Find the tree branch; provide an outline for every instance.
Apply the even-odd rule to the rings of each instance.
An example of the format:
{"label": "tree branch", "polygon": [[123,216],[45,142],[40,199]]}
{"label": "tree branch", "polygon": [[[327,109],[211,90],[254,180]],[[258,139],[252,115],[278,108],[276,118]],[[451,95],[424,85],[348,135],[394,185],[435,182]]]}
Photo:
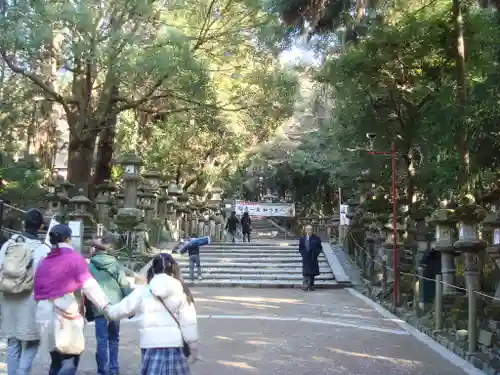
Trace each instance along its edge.
{"label": "tree branch", "polygon": [[66,113],[71,113],[67,100],[63,98],[60,94],[56,92],[45,83],[42,78],[34,74],[28,72],[23,68],[15,64],[12,58],[7,55],[6,51],[2,48],[0,50],[0,54],[2,58],[13,73],[19,74],[23,76],[28,79],[40,88],[51,98],[62,105]]}

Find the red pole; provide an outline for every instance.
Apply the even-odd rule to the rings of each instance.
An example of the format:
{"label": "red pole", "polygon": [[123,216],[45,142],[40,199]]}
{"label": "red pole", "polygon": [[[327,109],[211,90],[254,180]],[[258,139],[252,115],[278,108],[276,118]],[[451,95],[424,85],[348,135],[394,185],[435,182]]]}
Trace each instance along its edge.
{"label": "red pole", "polygon": [[399,262],[398,255],[397,232],[397,206],[396,171],[396,155],[397,157],[395,141],[393,142],[391,147],[392,167],[392,186],[391,190],[393,201],[393,207],[392,205],[393,213],[392,223],[393,231],[393,265],[394,271],[393,306],[394,310],[398,305],[399,289]]}

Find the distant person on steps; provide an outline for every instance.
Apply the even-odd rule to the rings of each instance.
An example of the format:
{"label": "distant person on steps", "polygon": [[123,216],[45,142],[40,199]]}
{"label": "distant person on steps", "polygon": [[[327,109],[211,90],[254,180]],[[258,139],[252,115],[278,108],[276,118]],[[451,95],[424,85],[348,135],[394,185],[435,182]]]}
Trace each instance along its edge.
{"label": "distant person on steps", "polygon": [[250,243],[250,234],[252,230],[251,225],[251,219],[249,215],[248,211],[245,211],[241,219],[241,224],[243,237],[243,241],[244,243],[246,238],[248,243],[249,241]]}
{"label": "distant person on steps", "polygon": [[231,237],[233,243],[237,242],[236,241],[236,235],[237,229],[239,222],[238,218],[236,216],[236,212],[232,211],[230,216],[227,220],[225,228]]}
{"label": "distant person on steps", "polygon": [[319,269],[318,258],[322,251],[322,245],[320,237],[312,233],[312,225],[307,225],[305,228],[305,235],[300,238],[299,243],[299,251],[302,257],[303,281],[303,290],[308,291],[314,291],[315,289],[314,285],[315,277],[320,274]]}

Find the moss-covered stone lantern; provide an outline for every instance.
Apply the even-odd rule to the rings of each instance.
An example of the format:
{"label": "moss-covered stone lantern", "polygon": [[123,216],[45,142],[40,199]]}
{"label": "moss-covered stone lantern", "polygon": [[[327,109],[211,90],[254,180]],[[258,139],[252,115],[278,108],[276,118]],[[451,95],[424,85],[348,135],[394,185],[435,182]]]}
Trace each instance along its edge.
{"label": "moss-covered stone lantern", "polygon": [[[72,227],[73,231],[73,245],[77,251],[83,252],[92,239],[95,231],[95,224],[92,215],[89,213],[92,203],[90,199],[84,195],[84,190],[79,188],[79,194],[76,196],[70,199],[70,203],[73,207],[73,211],[69,212],[68,215],[70,222],[75,222],[75,225]],[[74,243],[78,236],[78,243]],[[81,229],[74,229],[77,227]]]}
{"label": "moss-covered stone lantern", "polygon": [[458,206],[454,212],[458,221],[458,240],[454,242],[453,247],[459,252],[465,254],[465,268],[464,275],[466,279],[466,284],[472,286],[473,291],[480,291],[480,266],[478,253],[486,248],[486,242],[478,238],[478,224],[485,219],[487,212],[482,206],[477,205],[472,195],[465,195],[460,201]]}
{"label": "moss-covered stone lantern", "polygon": [[178,197],[182,195],[183,193],[182,189],[178,187],[176,183],[173,182],[169,184],[168,190],[169,200],[167,203],[168,217],[167,219],[168,227],[172,237],[174,240],[178,240],[180,237],[179,223],[176,215],[178,206]]}
{"label": "moss-covered stone lantern", "polygon": [[140,179],[140,167],[142,163],[140,159],[134,154],[125,154],[117,159],[117,163],[122,166],[123,170],[124,202],[123,207],[119,208],[116,220],[116,223],[121,231],[125,232],[127,231],[131,231],[136,227],[140,220],[140,211],[137,207],[137,198],[138,186]]}
{"label": "moss-covered stone lantern", "polygon": [[[430,221],[432,223],[436,226],[435,237],[435,243],[434,248],[441,253],[441,270],[443,285],[443,295],[453,295],[457,293],[456,289],[449,286],[450,285],[455,285],[456,272],[455,260],[456,252],[453,245],[456,234],[456,225],[458,220],[454,209],[446,208],[440,208],[432,213]],[[445,206],[444,202],[441,206]]]}
{"label": "moss-covered stone lantern", "polygon": [[74,186],[73,184],[66,180],[61,180],[56,182],[56,189],[57,193],[56,193],[60,203],[59,208],[59,212],[62,217],[65,217],[67,212],[67,208],[70,202],[69,194],[69,190],[73,188]]}
{"label": "moss-covered stone lantern", "polygon": [[97,214],[98,222],[102,225],[109,230],[110,228],[110,214],[112,203],[112,194],[116,188],[114,186],[108,179],[101,184],[96,186],[97,196],[95,201],[97,209]]}
{"label": "moss-covered stone lantern", "polygon": [[46,186],[47,194],[46,192],[46,197],[48,204],[47,208],[45,212],[45,216],[50,218],[58,214],[60,202],[56,192],[56,188],[55,184],[51,181],[49,181]]}

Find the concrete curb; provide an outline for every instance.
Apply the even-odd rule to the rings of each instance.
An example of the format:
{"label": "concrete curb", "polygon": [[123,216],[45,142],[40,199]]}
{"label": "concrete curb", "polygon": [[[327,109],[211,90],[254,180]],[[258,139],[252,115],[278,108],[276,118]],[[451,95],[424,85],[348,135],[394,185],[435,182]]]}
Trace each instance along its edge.
{"label": "concrete curb", "polygon": [[338,283],[344,286],[351,285],[351,281],[349,276],[346,273],[340,262],[335,254],[331,245],[326,242],[322,243],[323,248],[323,252],[337,282]]}

